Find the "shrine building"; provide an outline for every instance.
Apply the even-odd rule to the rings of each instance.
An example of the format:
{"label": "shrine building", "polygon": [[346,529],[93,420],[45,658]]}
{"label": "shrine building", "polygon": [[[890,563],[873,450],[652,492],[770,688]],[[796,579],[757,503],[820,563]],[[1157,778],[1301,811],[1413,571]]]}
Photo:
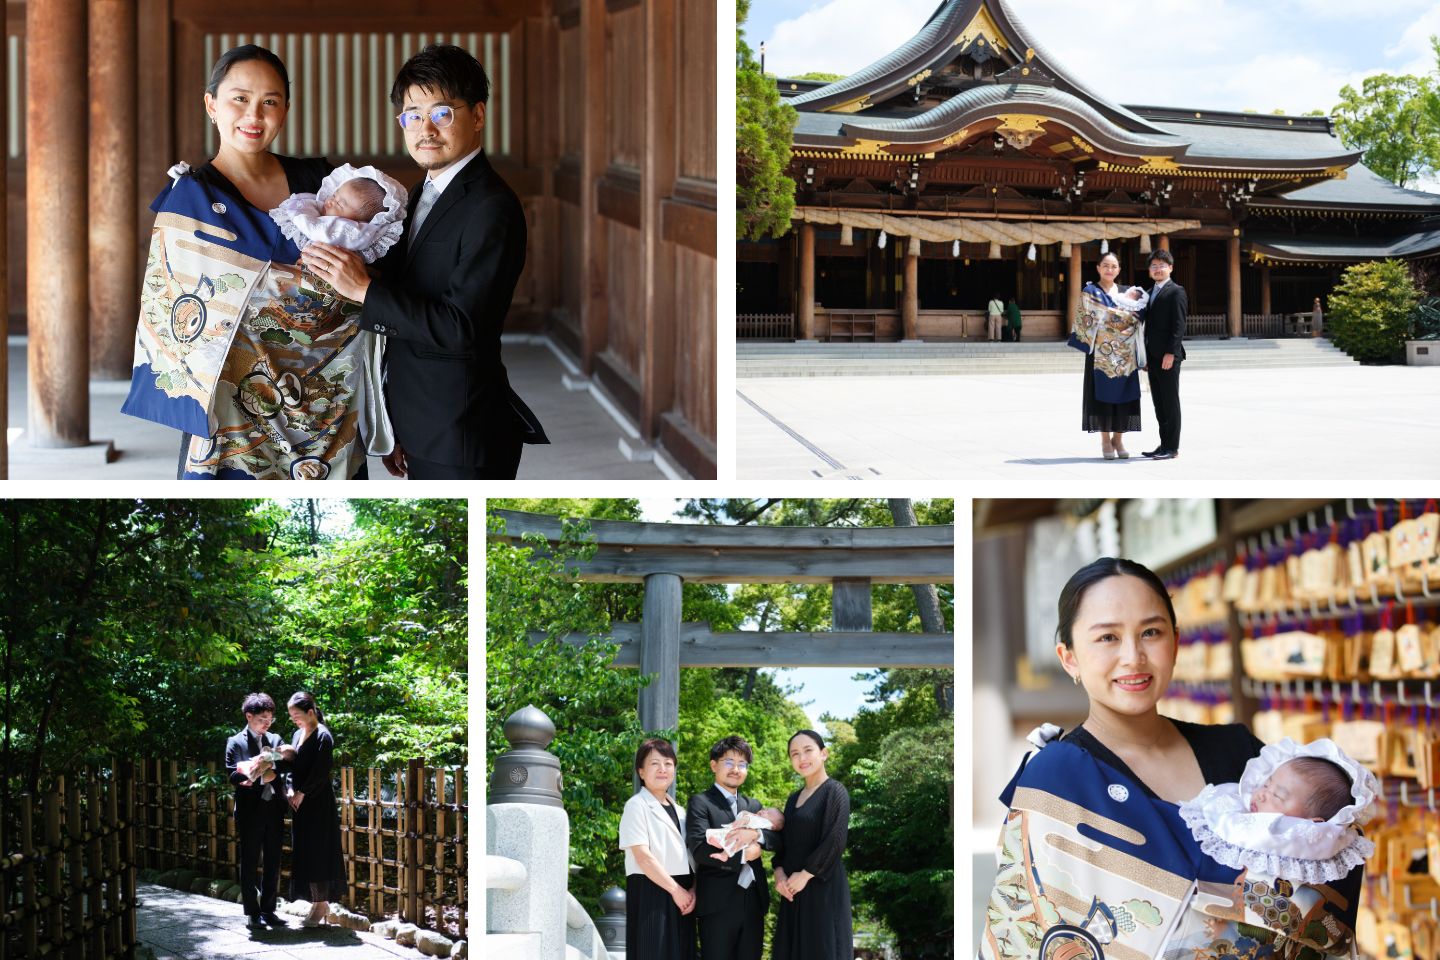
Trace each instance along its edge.
{"label": "shrine building", "polygon": [[1425,260],[1440,257],[1440,195],[1400,188],[1369,170],[1340,142],[1331,119],[1217,111],[1199,107],[1119,105],[1093,92],[1051,56],[1003,0],[945,0],[911,39],[884,57],[832,84],[780,79],[781,97],[799,112],[788,174],[797,184],[793,229],[782,239],[737,244],[737,337],[741,339],[858,340],[951,340],[984,336],[985,306],[992,297],[1015,297],[1024,314],[1023,340],[1054,340],[1064,337],[1103,248],[1119,254],[1122,283],[1146,283],[1149,251],[1168,248],[1176,259],[1174,277],[1190,293],[1189,337],[1273,337],[1311,334],[1307,320],[1315,297],[1325,300],[1347,265],[1377,259]]}

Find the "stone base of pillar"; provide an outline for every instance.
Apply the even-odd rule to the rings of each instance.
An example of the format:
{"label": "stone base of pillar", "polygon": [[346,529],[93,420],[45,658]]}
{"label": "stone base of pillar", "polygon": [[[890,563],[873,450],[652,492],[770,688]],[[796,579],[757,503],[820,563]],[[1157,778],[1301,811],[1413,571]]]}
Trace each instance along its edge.
{"label": "stone base of pillar", "polygon": [[622,436],[618,441],[620,453],[630,462],[652,462],[655,458],[655,448],[638,440],[634,440]]}
{"label": "stone base of pillar", "polygon": [[84,446],[66,447],[36,447],[28,443],[22,433],[12,439],[9,449],[10,468],[31,466],[87,468],[106,465],[116,460],[120,454],[112,440],[93,440]]}

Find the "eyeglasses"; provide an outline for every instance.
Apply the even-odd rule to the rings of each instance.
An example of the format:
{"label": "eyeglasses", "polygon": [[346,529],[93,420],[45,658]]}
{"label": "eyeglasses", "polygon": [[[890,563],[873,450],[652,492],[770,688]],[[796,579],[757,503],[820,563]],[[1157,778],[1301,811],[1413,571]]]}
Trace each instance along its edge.
{"label": "eyeglasses", "polygon": [[[439,105],[429,110],[428,117],[432,124],[438,128],[446,128],[454,122],[454,108],[447,105]],[[425,114],[417,110],[400,112],[396,118],[402,129],[406,129],[412,124],[420,123]]]}
{"label": "eyeglasses", "polygon": [[747,772],[750,764],[746,762],[738,762],[728,759],[722,761],[722,766],[727,769],[737,769],[742,772]]}

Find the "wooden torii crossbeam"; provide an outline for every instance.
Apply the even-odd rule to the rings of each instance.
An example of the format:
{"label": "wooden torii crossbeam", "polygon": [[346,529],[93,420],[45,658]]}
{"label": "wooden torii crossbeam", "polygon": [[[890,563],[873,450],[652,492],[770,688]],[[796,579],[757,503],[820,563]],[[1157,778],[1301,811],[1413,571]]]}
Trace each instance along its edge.
{"label": "wooden torii crossbeam", "polygon": [[[678,725],[679,667],[954,667],[954,634],[871,633],[871,585],[875,583],[952,583],[954,578],[954,529],[951,525],[865,528],[819,528],[703,525],[589,520],[597,551],[590,560],[567,562],[580,580],[591,582],[639,582],[645,585],[641,624],[614,624],[609,640],[621,645],[613,666],[636,667],[655,678],[640,694],[640,722],[645,729],[672,729]],[[830,583],[832,587],[832,632],[710,632],[709,625],[681,622],[681,585],[686,580],[705,583]],[[537,534],[551,545],[564,539],[562,519],[500,509],[493,513],[506,524],[500,539],[518,546],[527,535]],[[583,644],[591,638],[576,633],[561,638],[565,643]],[[546,635],[534,632],[532,642],[540,642]]]}

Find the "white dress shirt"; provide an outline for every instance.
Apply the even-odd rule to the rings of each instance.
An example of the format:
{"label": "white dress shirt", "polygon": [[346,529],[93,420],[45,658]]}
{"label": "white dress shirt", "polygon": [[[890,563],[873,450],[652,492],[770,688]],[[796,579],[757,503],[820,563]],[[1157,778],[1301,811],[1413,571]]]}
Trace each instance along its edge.
{"label": "white dress shirt", "polygon": [[692,859],[684,841],[685,809],[677,803],[671,801],[681,827],[678,832],[668,812],[649,790],[642,788],[625,803],[619,828],[619,845],[625,852],[625,869],[627,874],[644,874],[630,847],[644,843],[668,876],[682,876],[692,873]]}

